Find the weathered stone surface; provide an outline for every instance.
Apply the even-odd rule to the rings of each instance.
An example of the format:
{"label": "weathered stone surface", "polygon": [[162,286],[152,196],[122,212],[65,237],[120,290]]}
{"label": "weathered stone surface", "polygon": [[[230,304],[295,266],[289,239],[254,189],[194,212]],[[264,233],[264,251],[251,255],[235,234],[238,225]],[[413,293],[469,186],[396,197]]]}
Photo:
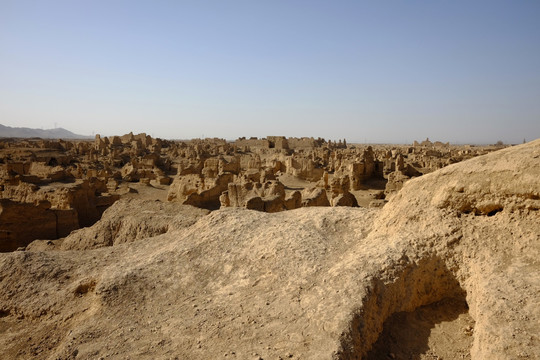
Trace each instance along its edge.
{"label": "weathered stone surface", "polygon": [[285,165],[286,169],[286,172],[301,179],[303,179],[314,182],[318,181],[323,177],[324,169],[317,164],[314,160],[308,157],[297,157],[293,156],[287,158]]}
{"label": "weathered stone surface", "polygon": [[229,173],[223,173],[214,178],[205,178],[198,175],[183,176],[175,178],[172,184],[167,197],[168,201],[177,201],[184,204],[212,210],[220,208],[220,197],[222,193],[228,189],[228,184],[233,180],[233,174]]}
{"label": "weathered stone surface", "polygon": [[391,194],[393,194],[399,191],[407,181],[411,179],[412,178],[406,175],[400,170],[398,170],[391,172],[388,176],[388,181],[385,190],[385,195],[387,196]]}
{"label": "weathered stone surface", "polygon": [[[272,212],[287,210],[285,203],[285,189],[283,184],[278,181],[274,180],[267,181],[262,184],[258,182],[254,182],[246,179],[241,179],[237,183],[229,183],[227,191],[222,194],[221,200],[221,206],[228,207],[243,207],[249,209],[261,211]],[[289,202],[290,207],[294,205],[294,199],[293,202]]]}
{"label": "weathered stone surface", "polygon": [[317,206],[331,206],[327,196],[326,190],[321,188],[314,188],[308,189],[303,191],[302,196],[302,205],[306,207]]}
{"label": "weathered stone surface", "polygon": [[345,192],[345,193],[338,194],[338,195],[332,198],[332,206],[343,206],[354,207],[358,207],[358,203],[356,199],[353,194],[349,192]]}

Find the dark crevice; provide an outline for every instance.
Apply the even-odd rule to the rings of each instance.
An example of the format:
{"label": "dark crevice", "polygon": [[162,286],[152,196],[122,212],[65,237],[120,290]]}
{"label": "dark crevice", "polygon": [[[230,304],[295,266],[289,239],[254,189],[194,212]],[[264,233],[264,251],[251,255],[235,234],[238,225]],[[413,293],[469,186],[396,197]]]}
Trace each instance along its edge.
{"label": "dark crevice", "polygon": [[498,208],[500,209],[495,209],[487,213],[488,218],[489,217],[493,216],[497,213],[503,210],[502,208]]}
{"label": "dark crevice", "polygon": [[96,285],[96,281],[94,280],[89,280],[78,285],[74,291],[75,295],[80,296],[84,295],[85,294],[94,290]]}

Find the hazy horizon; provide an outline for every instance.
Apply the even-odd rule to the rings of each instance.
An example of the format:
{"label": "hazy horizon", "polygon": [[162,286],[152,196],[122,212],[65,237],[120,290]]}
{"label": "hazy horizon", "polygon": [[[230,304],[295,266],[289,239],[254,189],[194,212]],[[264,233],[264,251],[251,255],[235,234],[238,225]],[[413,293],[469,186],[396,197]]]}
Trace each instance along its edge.
{"label": "hazy horizon", "polygon": [[[485,146],[498,145],[499,140],[492,142],[447,142],[432,138],[414,139],[410,141],[398,142],[368,142],[366,139],[362,140],[352,140],[345,137],[341,138],[327,138],[319,136],[298,136],[298,138],[306,137],[310,138],[322,138],[327,141],[336,141],[345,140],[348,144],[385,145],[412,145],[416,140],[420,143],[425,140],[428,140],[434,143],[437,142],[450,143],[450,145],[474,145]],[[165,140],[180,141],[187,141],[201,139],[212,139],[216,138],[232,142],[237,140],[240,138],[210,137],[176,138],[172,137],[160,137],[150,132],[146,131],[138,132],[129,131],[124,133],[108,133],[98,132],[94,134],[75,134],[88,138],[88,140],[92,140],[97,135],[104,137],[121,136],[129,134],[130,132],[134,135],[142,133],[149,135],[154,138],[160,138]],[[47,129],[43,127],[39,128],[30,128],[24,127],[24,129],[38,130],[51,131],[60,129],[70,131],[70,129],[60,128],[61,127]],[[537,139],[528,139],[524,138],[521,142],[517,142],[511,143],[507,142],[503,142],[504,145],[517,145],[521,143],[535,140]],[[268,134],[264,136],[258,136],[257,138],[261,139],[273,136],[284,136],[288,138],[292,138],[281,134]],[[253,136],[243,136],[248,139]],[[0,139],[2,134],[0,132]],[[4,124],[0,124],[1,127]]]}
{"label": "hazy horizon", "polygon": [[49,128],[61,127],[81,135],[118,135],[144,132],[159,138],[176,139],[215,137],[229,139],[256,136],[321,137],[359,143],[409,143],[429,137],[433,141],[456,143],[492,144],[500,140],[506,143],[519,143],[540,137],[540,3],[495,1],[461,2],[342,2],[304,1],[287,2],[213,1],[106,1],[81,2],[65,1],[34,2],[24,1],[0,1],[0,123],[10,127]]}

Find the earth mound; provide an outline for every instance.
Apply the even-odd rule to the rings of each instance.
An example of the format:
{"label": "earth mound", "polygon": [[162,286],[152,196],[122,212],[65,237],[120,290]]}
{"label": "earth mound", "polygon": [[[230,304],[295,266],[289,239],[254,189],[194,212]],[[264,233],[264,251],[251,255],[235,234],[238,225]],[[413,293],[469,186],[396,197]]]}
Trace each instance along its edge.
{"label": "earth mound", "polygon": [[[161,221],[158,208],[145,220],[144,209],[152,205],[126,201],[123,214],[110,213],[92,227],[80,231],[59,247],[61,251],[22,251],[0,254],[0,345],[6,358],[71,359],[79,358],[204,359],[213,358],[262,359],[295,358],[312,359],[440,358],[505,359],[534,358],[540,351],[540,262],[540,193],[540,139],[463,162],[407,182],[384,208],[304,208],[278,213],[266,213],[236,208],[228,208],[205,214],[184,214]],[[116,223],[135,211],[133,222],[141,223],[149,232],[127,231],[119,241],[93,242]],[[409,324],[415,336],[404,336],[403,327]],[[178,221],[182,224],[173,227],[164,225]]]}
{"label": "earth mound", "polygon": [[133,199],[122,199],[114,204],[104,212],[102,219],[91,227],[79,229],[73,232],[62,241],[60,247],[64,250],[86,250],[149,238],[166,233],[172,229],[178,230],[193,225],[199,218],[208,214],[208,210],[197,208],[191,206],[157,201]]}

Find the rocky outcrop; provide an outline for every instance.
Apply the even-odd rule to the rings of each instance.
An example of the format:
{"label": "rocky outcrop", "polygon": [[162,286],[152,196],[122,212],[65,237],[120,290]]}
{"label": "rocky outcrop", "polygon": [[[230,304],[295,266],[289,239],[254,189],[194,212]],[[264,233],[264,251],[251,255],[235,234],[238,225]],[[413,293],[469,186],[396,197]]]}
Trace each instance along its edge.
{"label": "rocky outcrop", "polygon": [[363,152],[359,154],[351,161],[348,159],[339,158],[339,165],[336,170],[335,177],[348,177],[350,182],[348,190],[359,190],[364,188],[364,183],[370,179],[379,176],[376,170],[376,163],[374,153],[372,147],[368,146]]}
{"label": "rocky outcrop", "polygon": [[331,195],[330,201],[332,206],[343,206],[358,207],[358,203],[354,195],[348,190],[351,188],[351,184],[348,174],[340,178],[338,177],[334,177],[330,185]]}
{"label": "rocky outcrop", "polygon": [[178,177],[172,183],[167,197],[168,201],[176,201],[181,203],[211,210],[219,209],[220,205],[220,197],[222,193],[228,189],[228,184],[233,180],[233,174],[229,173],[223,173],[214,178],[206,178],[199,175],[193,175]]}
{"label": "rocky outcrop", "polygon": [[310,188],[312,189],[307,189],[302,192],[302,206],[306,207],[319,206],[329,206],[331,205],[328,199],[327,194],[325,189],[319,188]]}
{"label": "rocky outcrop", "polygon": [[325,169],[321,166],[310,157],[292,156],[288,157],[285,163],[286,172],[301,179],[302,179],[314,182],[319,181],[322,177]]}
{"label": "rocky outcrop", "polygon": [[[221,206],[226,207],[241,207],[253,210],[271,212],[276,212],[289,209],[286,205],[284,185],[278,181],[273,180],[267,181],[263,183],[255,182],[246,179],[242,179],[236,183],[229,183],[227,191],[223,192],[220,198]],[[287,202],[287,206],[294,206],[298,203],[295,198]]]}
{"label": "rocky outcrop", "polygon": [[406,175],[402,170],[397,170],[392,172],[388,175],[387,182],[385,189],[385,195],[387,196],[392,195],[398,192],[403,186],[407,181],[411,179],[411,177]]}

